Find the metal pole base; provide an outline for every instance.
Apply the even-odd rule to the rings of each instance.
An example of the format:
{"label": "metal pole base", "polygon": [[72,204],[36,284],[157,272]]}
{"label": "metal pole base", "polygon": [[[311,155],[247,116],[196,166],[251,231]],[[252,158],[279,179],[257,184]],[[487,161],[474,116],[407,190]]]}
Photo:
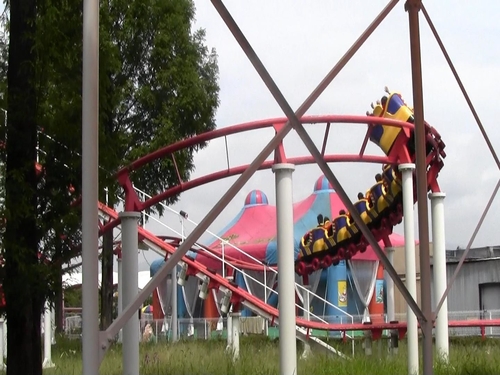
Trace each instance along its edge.
{"label": "metal pole base", "polygon": [[45,358],[43,362],[42,367],[43,369],[54,368],[55,366],[51,359],[47,358]]}
{"label": "metal pole base", "polygon": [[233,361],[237,361],[239,358],[240,347],[239,345],[240,323],[240,319],[241,313],[239,312],[235,312],[237,313],[231,313],[232,317],[232,333],[231,331],[232,339],[232,343],[231,348],[233,357]]}

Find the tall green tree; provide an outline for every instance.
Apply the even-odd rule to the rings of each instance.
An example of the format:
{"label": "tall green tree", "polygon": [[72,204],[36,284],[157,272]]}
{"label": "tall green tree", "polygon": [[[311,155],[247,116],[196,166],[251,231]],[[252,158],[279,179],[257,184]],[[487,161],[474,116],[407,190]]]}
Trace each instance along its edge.
{"label": "tall green tree", "polygon": [[[105,158],[101,158],[101,166],[106,170],[113,170],[124,161],[131,161],[176,141],[215,128],[215,112],[218,105],[218,70],[215,51],[208,50],[204,43],[204,30],[191,30],[196,10],[191,0],[147,0],[143,1],[109,0],[101,3],[101,43],[100,80],[101,146],[110,151],[105,153]],[[132,177],[135,185],[150,194],[155,194],[179,182],[173,161],[166,159],[153,163]],[[103,322],[103,329],[109,324],[111,318],[112,290],[112,239],[105,239],[102,257],[103,284],[102,288],[101,309],[106,318]],[[188,180],[193,166],[193,148],[174,155],[182,180]],[[110,189],[110,206],[115,206],[116,182],[103,173],[100,177]],[[177,198],[173,198],[169,203],[173,203]]]}

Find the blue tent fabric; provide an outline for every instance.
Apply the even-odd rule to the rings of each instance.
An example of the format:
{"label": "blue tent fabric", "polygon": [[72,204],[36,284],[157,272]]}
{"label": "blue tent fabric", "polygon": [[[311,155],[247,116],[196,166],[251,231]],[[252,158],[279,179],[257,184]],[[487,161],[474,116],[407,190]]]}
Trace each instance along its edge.
{"label": "blue tent fabric", "polygon": [[[317,191],[313,202],[311,206],[303,216],[294,223],[294,258],[297,258],[299,251],[299,246],[302,236],[309,230],[317,225],[317,218],[318,214],[329,215],[330,211],[332,213],[330,195],[333,190],[327,189],[325,190]],[[277,264],[278,253],[277,250],[277,241],[275,239],[268,244],[266,252],[266,261],[270,264]]]}
{"label": "blue tent fabric", "polygon": [[164,259],[157,259],[152,262],[151,261],[150,270],[150,276],[153,277],[165,263]]}

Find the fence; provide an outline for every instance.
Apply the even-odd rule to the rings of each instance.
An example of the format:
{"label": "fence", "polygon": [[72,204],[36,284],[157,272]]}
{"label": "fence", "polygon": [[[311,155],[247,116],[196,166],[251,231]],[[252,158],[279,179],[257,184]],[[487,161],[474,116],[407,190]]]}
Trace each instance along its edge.
{"label": "fence", "polygon": [[[186,319],[178,318],[178,329],[179,337],[186,339],[202,339],[223,338],[227,337],[227,318],[200,318]],[[171,333],[170,318],[155,321],[151,315],[143,314],[140,322],[141,334],[143,341],[154,341],[169,340]],[[278,336],[278,328],[272,325],[261,317],[240,317],[240,333],[244,335],[255,334],[267,335],[272,338]],[[473,311],[449,312],[448,316],[450,321],[483,320],[500,319],[500,309],[490,311]],[[73,313],[66,316],[64,331],[69,338],[81,338],[81,315]],[[450,336],[481,336],[481,329],[477,327],[461,327],[459,328],[450,328],[449,332]],[[319,318],[338,324],[346,324],[351,323],[351,319],[344,316],[323,316]],[[500,337],[500,327],[485,327],[485,333],[486,337]],[[396,321],[406,322],[406,314],[396,314]],[[353,323],[359,323],[363,322],[363,316],[353,316]],[[311,334],[321,336],[328,333],[313,330]],[[387,321],[386,316],[381,316],[380,321]],[[362,332],[358,332],[361,337]]]}

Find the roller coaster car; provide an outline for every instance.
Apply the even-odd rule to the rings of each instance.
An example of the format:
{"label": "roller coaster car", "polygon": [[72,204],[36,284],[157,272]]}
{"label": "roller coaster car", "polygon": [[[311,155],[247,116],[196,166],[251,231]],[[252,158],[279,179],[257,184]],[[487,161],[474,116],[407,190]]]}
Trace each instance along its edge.
{"label": "roller coaster car", "polygon": [[[372,116],[378,117],[382,117],[412,123],[414,122],[413,111],[406,104],[399,93],[391,93],[388,97],[385,96],[374,106]],[[384,152],[388,156],[397,138],[401,131],[405,131],[406,135],[410,137],[410,131],[396,126],[370,124],[371,127],[370,140],[379,146]]]}
{"label": "roller coaster car", "polygon": [[354,203],[354,205],[364,223],[368,225],[369,224],[377,218],[375,217],[374,217],[369,214],[368,205],[368,199],[364,198]]}
{"label": "roller coaster car", "polygon": [[355,238],[359,233],[358,228],[348,215],[340,215],[331,221],[333,222],[327,221],[321,226],[312,229],[302,237],[299,249],[298,259],[313,257],[330,251],[343,242]]}
{"label": "roller coaster car", "polygon": [[302,237],[301,242],[299,248],[299,258],[304,258],[321,252],[326,251],[335,245],[336,243],[333,236],[330,234],[333,234],[331,228],[327,226],[319,226],[312,229]]}
{"label": "roller coaster car", "polygon": [[[415,146],[414,133],[406,128],[400,128],[396,126],[370,124],[371,127],[370,140],[379,146],[383,150],[386,155],[389,155],[399,135],[404,132],[407,140],[406,145],[410,155],[413,156],[415,153]],[[414,118],[413,109],[406,104],[399,93],[389,93],[388,95],[381,98],[373,108],[372,116],[378,117],[382,117],[414,124]],[[427,142],[426,151],[428,156],[437,146],[442,157],[446,155],[443,150],[445,146],[436,130],[425,123],[427,136]]]}

